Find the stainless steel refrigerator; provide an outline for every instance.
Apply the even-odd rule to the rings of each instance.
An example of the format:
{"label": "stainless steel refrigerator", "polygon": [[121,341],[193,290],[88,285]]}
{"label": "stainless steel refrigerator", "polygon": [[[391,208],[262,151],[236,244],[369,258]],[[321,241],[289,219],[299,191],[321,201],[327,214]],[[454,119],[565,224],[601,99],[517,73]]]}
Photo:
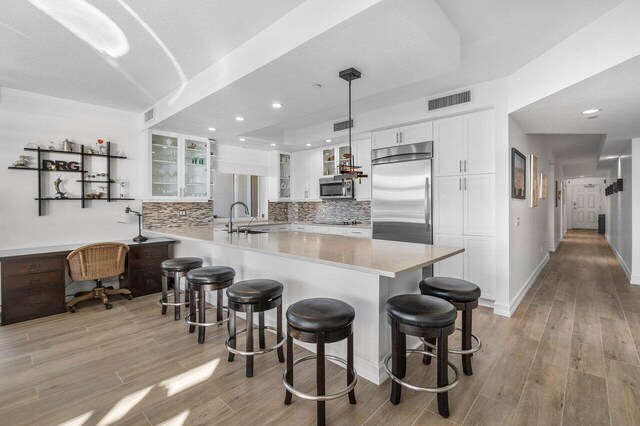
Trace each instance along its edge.
{"label": "stainless steel refrigerator", "polygon": [[431,188],[432,174],[433,141],[419,143],[372,150],[372,208],[373,238],[387,240],[427,244],[433,244]]}

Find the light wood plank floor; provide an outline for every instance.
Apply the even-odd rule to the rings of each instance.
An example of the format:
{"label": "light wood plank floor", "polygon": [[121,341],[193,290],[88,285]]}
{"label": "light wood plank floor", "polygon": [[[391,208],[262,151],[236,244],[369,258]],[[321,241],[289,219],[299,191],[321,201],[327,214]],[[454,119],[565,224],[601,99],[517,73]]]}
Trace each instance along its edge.
{"label": "light wood plank floor", "polygon": [[[461,376],[460,385],[450,393],[451,418],[439,418],[434,395],[405,390],[399,407],[389,404],[389,382],[379,387],[361,379],[356,389],[358,404],[352,407],[345,398],[326,403],[329,424],[465,424],[549,424],[640,425],[640,287],[631,286],[604,239],[591,231],[570,231],[512,318],[494,316],[488,308],[478,308],[474,313],[474,331],[483,338],[484,348],[473,357],[474,377]],[[244,358],[228,364],[224,347],[225,327],[210,329],[205,345],[197,345],[195,336],[186,333],[184,322],[160,316],[157,294],[130,301],[114,299],[114,308],[107,312],[99,305],[83,305],[76,314],[66,314],[0,328],[0,425],[113,424],[315,424],[315,403],[295,399],[291,406],[283,406],[282,369],[274,354],[256,357],[254,379],[244,378]],[[408,365],[408,380],[416,384],[435,384],[434,367],[423,366],[418,356],[411,356]],[[346,379],[344,370],[328,362],[328,391],[342,387]],[[314,377],[314,368],[298,368],[295,382],[310,392]],[[453,359],[460,369],[460,359]]]}

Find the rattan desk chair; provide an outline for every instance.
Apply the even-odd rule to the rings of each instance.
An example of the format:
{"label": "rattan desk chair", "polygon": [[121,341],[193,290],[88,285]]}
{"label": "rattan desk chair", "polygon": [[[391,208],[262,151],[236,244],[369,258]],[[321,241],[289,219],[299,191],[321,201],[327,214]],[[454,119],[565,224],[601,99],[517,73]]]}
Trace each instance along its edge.
{"label": "rattan desk chair", "polygon": [[133,298],[129,289],[124,288],[102,287],[102,279],[120,275],[125,271],[125,261],[129,248],[126,244],[108,242],[93,244],[81,247],[73,251],[66,257],[69,267],[70,276],[75,281],[82,281],[95,280],[97,285],[93,290],[77,293],[74,298],[67,303],[67,307],[71,313],[76,311],[76,305],[80,302],[96,298],[101,300],[107,310],[113,306],[109,303],[108,296],[118,294],[127,295],[130,301]]}

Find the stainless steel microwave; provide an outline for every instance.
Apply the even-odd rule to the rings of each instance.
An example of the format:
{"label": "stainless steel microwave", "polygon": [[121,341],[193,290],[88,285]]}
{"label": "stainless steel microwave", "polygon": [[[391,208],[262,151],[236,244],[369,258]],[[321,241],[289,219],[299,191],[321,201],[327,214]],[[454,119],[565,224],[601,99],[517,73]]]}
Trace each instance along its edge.
{"label": "stainless steel microwave", "polygon": [[353,179],[337,179],[333,177],[326,178],[321,178],[319,182],[320,187],[319,192],[321,199],[350,199],[354,198],[354,190]]}

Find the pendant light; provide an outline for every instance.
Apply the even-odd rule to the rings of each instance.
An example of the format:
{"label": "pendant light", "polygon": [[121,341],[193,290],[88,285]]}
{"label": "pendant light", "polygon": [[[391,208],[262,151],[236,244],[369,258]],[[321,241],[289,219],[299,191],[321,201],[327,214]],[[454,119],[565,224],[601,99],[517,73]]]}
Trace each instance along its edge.
{"label": "pendant light", "polygon": [[343,179],[360,179],[368,177],[362,170],[362,166],[356,166],[354,163],[354,157],[352,151],[352,137],[351,94],[351,81],[361,78],[361,73],[354,68],[349,68],[339,72],[339,77],[348,82],[349,86],[348,104],[349,106],[348,129],[349,133],[349,154],[350,156],[348,165],[344,164],[339,164],[339,178]]}

